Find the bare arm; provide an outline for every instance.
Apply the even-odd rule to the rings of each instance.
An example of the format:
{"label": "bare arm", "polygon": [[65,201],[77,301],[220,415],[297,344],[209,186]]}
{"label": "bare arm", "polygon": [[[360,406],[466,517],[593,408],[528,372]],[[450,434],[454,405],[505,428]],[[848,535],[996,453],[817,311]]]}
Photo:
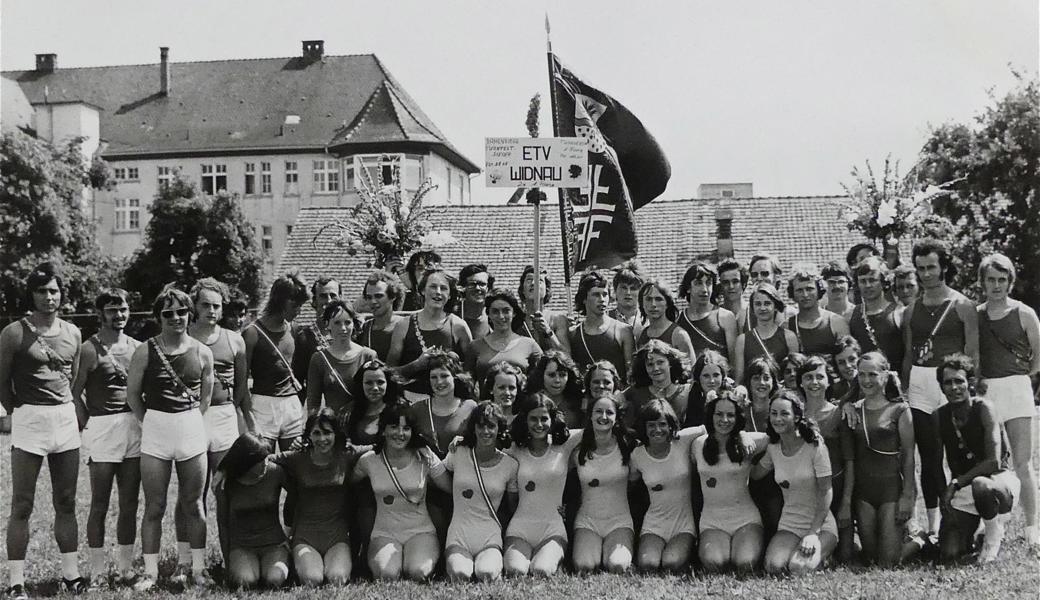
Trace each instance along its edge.
{"label": "bare arm", "polygon": [[735,380],[738,382],[743,382],[744,378],[744,371],[746,367],[744,363],[744,351],[747,334],[740,334],[736,339],[736,341],[733,352],[733,360]]}
{"label": "bare arm", "polygon": [[208,410],[211,402],[214,383],[214,359],[212,353],[209,348],[200,342],[196,342],[199,346],[200,354],[202,365],[202,373],[200,391],[200,410],[203,414]]}
{"label": "bare arm", "polygon": [[978,312],[972,302],[965,297],[961,296],[957,301],[956,309],[964,325],[965,345],[964,352],[969,356],[978,364],[979,356],[978,327]]}
{"label": "bare arm", "polygon": [[561,350],[569,355],[571,352],[568,335],[569,327],[569,322],[566,315],[562,314],[557,314],[553,316],[550,326],[550,330],[554,335],[549,336],[549,343],[556,349]]}
{"label": "bare arm", "polygon": [[848,322],[841,314],[834,314],[831,321],[832,329],[836,337],[840,339],[840,338],[850,334]]}
{"label": "bare arm", "polygon": [[256,428],[252,413],[252,405],[251,396],[248,386],[248,360],[246,350],[246,343],[241,335],[233,332],[228,332],[230,342],[234,352],[234,373],[233,380],[234,392],[233,403],[238,406],[249,432],[255,432]]}
{"label": "bare arm", "polygon": [[472,333],[467,323],[460,317],[456,315],[452,315],[451,319],[455,338],[458,342],[459,348],[461,354],[460,358],[468,355],[473,339]]}
{"label": "bare arm", "polygon": [[908,388],[910,379],[910,374],[913,363],[913,350],[912,335],[909,316],[913,314],[912,312],[916,302],[912,301],[903,312],[904,318],[901,328],[903,336],[904,348],[904,355],[901,373],[902,390],[905,394]]}
{"label": "bare arm", "polygon": [[915,500],[916,491],[915,478],[915,443],[911,412],[907,409],[901,413],[898,423],[898,429],[900,441],[900,458],[903,481],[903,487],[897,507],[897,523],[905,523],[911,516]]}
{"label": "bare arm", "polygon": [[306,392],[306,404],[305,408],[308,415],[315,413],[320,409],[323,392],[324,377],[323,358],[320,354],[323,351],[319,350],[312,355],[308,369]]}
{"label": "bare arm", "polygon": [[148,364],[149,348],[148,342],[141,344],[135,351],[132,357],[130,367],[128,371],[127,392],[127,402],[138,421],[143,421],[146,412],[142,395],[142,390],[143,376]]}
{"label": "bare arm", "polygon": [[1034,310],[1025,304],[1018,303],[1020,322],[1026,334],[1030,346],[1032,357],[1032,361],[1030,365],[1030,374],[1034,375],[1040,371],[1040,322]]}
{"label": "bare arm", "polygon": [[729,352],[728,358],[731,364],[735,364],[735,351],[736,341],[738,334],[738,327],[735,315],[731,312],[725,309],[719,308],[719,321],[724,333],[727,348]]}
{"label": "bare arm", "polygon": [[21,328],[16,322],[5,327],[0,335],[0,404],[9,415],[15,407],[15,400],[13,392],[11,377],[11,369],[14,355],[22,342]]}
{"label": "bare arm", "polygon": [[72,390],[73,400],[77,413],[80,429],[84,429],[89,417],[83,395],[88,375],[96,368],[97,362],[97,354],[93,344],[89,342],[83,344],[80,350],[77,373],[72,385]]}
{"label": "bare arm", "polygon": [[685,353],[691,362],[696,362],[696,352],[689,335],[686,331],[678,327],[673,331],[672,342],[672,346]]}

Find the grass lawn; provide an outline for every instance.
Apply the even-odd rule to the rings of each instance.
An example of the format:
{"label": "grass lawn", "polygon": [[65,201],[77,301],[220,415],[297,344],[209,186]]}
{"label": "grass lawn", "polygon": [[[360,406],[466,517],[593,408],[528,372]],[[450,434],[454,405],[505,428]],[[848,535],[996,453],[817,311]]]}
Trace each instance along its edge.
{"label": "grass lawn", "polygon": [[[1040,565],[1035,554],[1028,552],[1021,537],[1022,515],[1017,506],[1010,521],[998,564],[983,566],[938,567],[919,562],[891,570],[844,567],[827,570],[801,579],[776,579],[761,575],[744,578],[731,575],[647,576],[637,575],[617,576],[602,574],[586,577],[563,575],[552,580],[512,579],[486,584],[452,584],[441,581],[428,584],[359,582],[344,588],[322,588],[321,597],[367,598],[450,598],[454,600],[485,598],[614,598],[737,597],[751,600],[797,598],[946,598],[988,599],[1037,598],[1040,587]],[[52,518],[49,477],[44,466],[38,485],[26,571],[31,597],[56,595],[60,575],[58,551],[51,532]],[[10,506],[10,436],[0,434],[0,526],[6,534],[6,521]],[[89,481],[87,467],[82,466],[78,494],[82,573],[88,573],[85,526],[89,502]],[[293,598],[304,592],[299,587],[280,592],[235,593],[219,589],[202,594],[215,600],[251,598]],[[168,511],[164,526],[160,571],[165,574],[174,568],[174,543],[172,517]],[[127,598],[134,594],[126,590],[90,594],[91,598]],[[114,545],[115,502],[113,497],[106,542]],[[210,517],[210,556],[220,556],[215,540],[215,522]],[[188,596],[178,590],[159,590],[153,596]],[[6,561],[0,569],[0,585],[7,586]],[[175,502],[175,483],[171,485],[170,510]]]}

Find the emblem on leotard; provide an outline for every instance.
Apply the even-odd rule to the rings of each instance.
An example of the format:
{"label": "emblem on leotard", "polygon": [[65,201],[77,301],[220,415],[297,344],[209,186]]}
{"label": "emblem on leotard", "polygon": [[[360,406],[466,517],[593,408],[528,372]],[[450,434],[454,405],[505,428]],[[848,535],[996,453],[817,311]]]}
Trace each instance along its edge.
{"label": "emblem on leotard", "polygon": [[525,490],[529,492],[533,492],[535,490],[536,486],[535,482],[533,481],[529,481],[525,486]]}
{"label": "emblem on leotard", "polygon": [[717,484],[717,480],[713,477],[711,477],[707,479],[705,483],[706,483],[707,487],[711,488],[715,488]]}
{"label": "emblem on leotard", "polygon": [[395,499],[393,495],[387,495],[385,496],[384,496],[383,500],[385,504],[389,505],[393,504],[394,500]]}
{"label": "emblem on leotard", "polygon": [[790,482],[786,480],[779,482],[779,486],[784,489],[789,489],[790,487]]}
{"label": "emblem on leotard", "polygon": [[598,487],[600,483],[600,481],[599,480],[594,478],[588,483],[589,487]]}
{"label": "emblem on leotard", "polygon": [[467,489],[462,491],[462,496],[467,499],[469,499],[473,497],[473,490],[471,489]]}
{"label": "emblem on leotard", "polygon": [[658,492],[663,490],[664,486],[661,484],[656,484],[650,489],[653,491]]}

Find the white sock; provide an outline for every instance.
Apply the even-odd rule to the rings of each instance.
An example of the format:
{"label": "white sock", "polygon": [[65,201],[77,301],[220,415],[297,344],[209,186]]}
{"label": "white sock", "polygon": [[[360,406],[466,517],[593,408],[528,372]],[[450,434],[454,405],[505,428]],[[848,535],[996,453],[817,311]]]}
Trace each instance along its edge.
{"label": "white sock", "polygon": [[24,585],[25,581],[24,576],[24,560],[8,560],[9,576],[11,586],[20,585]]}
{"label": "white sock", "polygon": [[107,563],[106,549],[103,546],[99,548],[89,548],[91,572],[91,576],[97,576],[105,574]]}
{"label": "white sock", "polygon": [[157,579],[158,577],[158,554],[148,554],[143,554],[144,570],[145,575]]}
{"label": "white sock", "polygon": [[63,578],[70,580],[77,579],[80,575],[78,564],[78,552],[75,551],[67,553],[61,553],[61,568]]}
{"label": "white sock", "polygon": [[938,533],[940,525],[941,514],[939,508],[927,508],[928,532],[931,533]]}
{"label": "white sock", "polygon": [[979,557],[984,560],[991,560],[995,559],[999,551],[1005,531],[1004,525],[1000,515],[992,519],[984,520],[985,528],[985,536],[982,550]]}
{"label": "white sock", "polygon": [[190,551],[191,565],[193,573],[202,573],[205,569],[205,549],[196,549],[192,548]]}
{"label": "white sock", "polygon": [[177,561],[178,565],[188,565],[191,561],[191,551],[189,542],[177,541],[177,547],[178,559]]}
{"label": "white sock", "polygon": [[117,568],[121,572],[131,571],[134,551],[134,544],[123,545],[121,544],[117,546],[116,556],[117,558]]}

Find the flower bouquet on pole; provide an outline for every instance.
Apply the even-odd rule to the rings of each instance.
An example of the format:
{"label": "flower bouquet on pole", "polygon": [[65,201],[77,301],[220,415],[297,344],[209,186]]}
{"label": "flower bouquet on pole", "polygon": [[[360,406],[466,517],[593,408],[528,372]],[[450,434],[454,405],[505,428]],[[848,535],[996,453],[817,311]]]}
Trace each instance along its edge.
{"label": "flower bouquet on pole", "polygon": [[438,209],[423,203],[427,196],[436,186],[428,179],[422,182],[414,193],[406,193],[402,186],[400,166],[394,165],[390,171],[391,176],[378,183],[371,176],[368,169],[359,169],[358,185],[359,203],[350,208],[347,215],[323,226],[314,236],[312,243],[328,231],[333,234],[337,246],[344,248],[349,256],[355,256],[360,253],[369,255],[368,266],[379,268],[400,266],[409,254],[418,250],[435,250],[460,242],[449,230],[434,230],[431,217]]}

